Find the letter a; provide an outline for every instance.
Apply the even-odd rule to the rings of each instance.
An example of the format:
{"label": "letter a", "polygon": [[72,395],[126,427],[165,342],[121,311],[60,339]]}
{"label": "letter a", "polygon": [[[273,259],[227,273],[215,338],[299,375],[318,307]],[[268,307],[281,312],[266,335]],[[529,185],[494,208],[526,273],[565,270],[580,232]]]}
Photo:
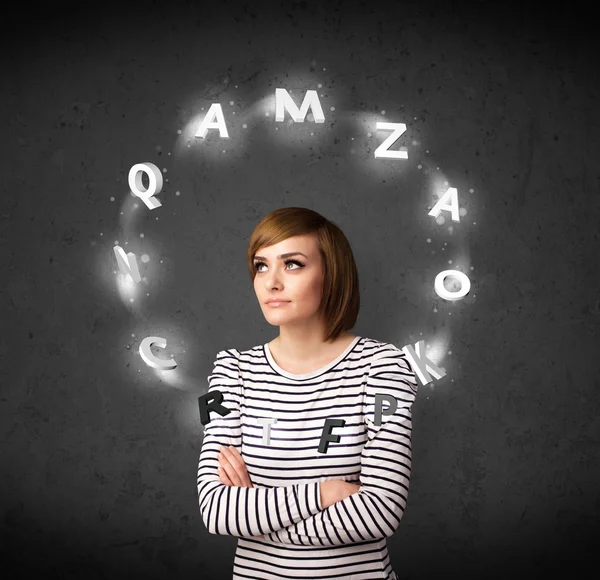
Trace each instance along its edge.
{"label": "letter a", "polygon": [[[195,135],[197,137],[205,138],[207,133],[208,129],[219,129],[220,137],[223,138],[229,138],[228,132],[226,126],[224,117],[220,103],[213,103],[201,123]],[[216,118],[216,120],[212,120]]]}

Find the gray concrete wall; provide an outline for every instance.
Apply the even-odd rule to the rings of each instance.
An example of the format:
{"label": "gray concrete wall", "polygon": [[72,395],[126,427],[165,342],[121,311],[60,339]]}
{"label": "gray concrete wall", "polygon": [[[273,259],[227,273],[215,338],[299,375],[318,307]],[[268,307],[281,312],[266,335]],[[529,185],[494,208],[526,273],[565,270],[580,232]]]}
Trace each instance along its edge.
{"label": "gray concrete wall", "polygon": [[[403,346],[425,340],[448,376],[421,388],[414,408],[413,471],[407,510],[396,534],[387,539],[394,568],[407,579],[450,577],[472,578],[543,577],[552,572],[581,571],[591,560],[600,514],[598,335],[599,112],[596,35],[590,13],[571,4],[559,15],[546,7],[404,3],[178,3],[167,4],[22,6],[20,14],[3,20],[1,271],[0,486],[2,549],[13,578],[33,572],[44,578],[230,578],[236,538],[208,535],[198,512],[195,472],[202,436],[197,400],[205,391],[216,353],[225,348],[244,350],[271,340],[278,332],[263,317],[248,276],[246,251],[249,234],[264,215],[281,206],[308,206],[340,225],[352,244],[361,281],[361,311],[354,333]],[[274,122],[274,88],[288,88],[298,100],[306,89],[317,89],[326,118],[325,124]],[[160,209],[151,211],[127,192],[129,167],[146,160],[165,170]],[[460,266],[473,284],[467,298],[457,302],[442,301],[432,290],[436,274]],[[390,132],[375,131],[375,120],[406,123],[407,131],[391,149],[407,148],[407,160],[373,159],[374,150]],[[137,353],[142,338],[155,335],[168,339],[163,358],[176,357],[177,371],[157,373]],[[188,137],[214,101],[222,104],[231,139]],[[456,186],[462,214],[460,224],[427,216],[438,193]],[[120,285],[113,245],[138,254],[142,283]]]}

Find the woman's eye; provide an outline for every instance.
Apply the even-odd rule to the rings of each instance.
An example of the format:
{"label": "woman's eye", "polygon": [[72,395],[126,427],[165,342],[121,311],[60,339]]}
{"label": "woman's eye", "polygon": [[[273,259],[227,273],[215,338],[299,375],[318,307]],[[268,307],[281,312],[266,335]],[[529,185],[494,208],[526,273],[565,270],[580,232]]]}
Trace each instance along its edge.
{"label": "woman's eye", "polygon": [[[294,264],[298,266],[299,267],[304,267],[302,264],[295,260],[289,260],[285,261],[286,266],[289,264]],[[262,266],[267,265],[263,262],[256,262],[254,265],[256,271],[260,272],[259,268]],[[294,268],[294,270],[296,269],[298,268]]]}

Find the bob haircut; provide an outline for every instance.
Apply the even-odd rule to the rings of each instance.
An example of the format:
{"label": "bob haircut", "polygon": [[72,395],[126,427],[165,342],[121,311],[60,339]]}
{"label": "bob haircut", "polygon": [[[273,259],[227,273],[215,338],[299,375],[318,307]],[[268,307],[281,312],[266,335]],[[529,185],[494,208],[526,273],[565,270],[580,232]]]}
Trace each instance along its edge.
{"label": "bob haircut", "polygon": [[257,273],[253,263],[254,257],[259,248],[274,245],[290,237],[299,235],[314,234],[321,257],[324,271],[323,292],[318,312],[325,322],[325,342],[332,342],[343,332],[355,326],[360,307],[359,278],[351,246],[341,229],[335,224],[313,210],[297,207],[288,207],[274,210],[262,219],[251,234],[248,247],[247,256],[250,277],[253,285]]}

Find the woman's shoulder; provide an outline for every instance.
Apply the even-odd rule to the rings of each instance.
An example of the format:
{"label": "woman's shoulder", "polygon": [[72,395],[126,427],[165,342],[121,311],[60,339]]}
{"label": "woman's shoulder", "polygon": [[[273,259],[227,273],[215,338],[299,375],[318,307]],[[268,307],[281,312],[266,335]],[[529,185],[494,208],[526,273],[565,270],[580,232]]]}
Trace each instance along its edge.
{"label": "woman's shoulder", "polygon": [[239,361],[241,353],[238,349],[231,348],[218,351],[214,359],[213,364],[214,367],[217,368],[225,367],[234,368],[239,366]]}
{"label": "woman's shoulder", "polygon": [[402,353],[402,350],[392,343],[382,341],[367,337],[362,337],[363,347],[363,352],[366,357],[378,358],[397,355],[397,353]]}
{"label": "woman's shoulder", "polygon": [[225,349],[217,352],[216,359],[217,360],[221,360],[219,359],[226,358],[239,359],[240,355],[241,354],[239,350],[234,348],[229,348],[231,349]]}

